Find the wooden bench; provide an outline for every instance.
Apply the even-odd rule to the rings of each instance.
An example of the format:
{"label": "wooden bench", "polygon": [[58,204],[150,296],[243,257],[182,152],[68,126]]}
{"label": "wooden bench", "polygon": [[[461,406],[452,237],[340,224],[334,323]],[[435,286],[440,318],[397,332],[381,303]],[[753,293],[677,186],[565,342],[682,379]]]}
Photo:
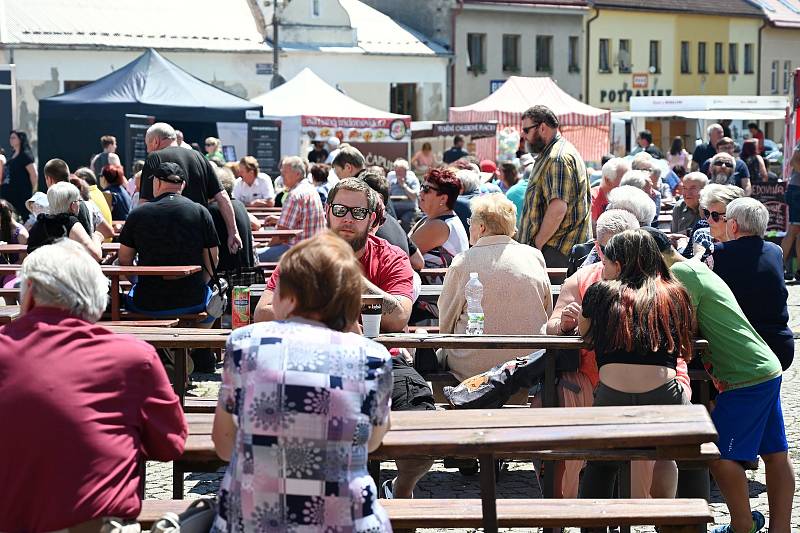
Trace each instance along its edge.
{"label": "wooden bench", "polygon": [[[566,278],[567,268],[546,268],[551,284],[561,285]],[[419,271],[419,275],[423,278],[428,278],[443,277],[447,274],[448,268],[424,268]]]}
{"label": "wooden bench", "polygon": [[[656,525],[662,533],[706,532],[706,524],[714,522],[708,503],[701,499],[586,500],[575,500],[510,499],[497,501],[497,522],[500,527],[594,527]],[[387,512],[394,529],[431,528],[480,528],[483,524],[483,511],[481,499],[394,499],[379,501]],[[148,529],[167,512],[179,514],[185,510],[190,502],[186,500],[144,500],[138,520],[144,529]]]}

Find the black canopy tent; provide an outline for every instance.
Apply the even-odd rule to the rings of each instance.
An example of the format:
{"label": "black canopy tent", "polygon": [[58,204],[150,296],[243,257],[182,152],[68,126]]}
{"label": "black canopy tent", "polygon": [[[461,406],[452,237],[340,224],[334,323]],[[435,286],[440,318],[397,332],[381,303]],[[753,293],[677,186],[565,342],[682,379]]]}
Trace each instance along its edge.
{"label": "black canopy tent", "polygon": [[[166,59],[153,49],[149,49],[131,63],[90,84],[72,91],[40,100],[38,131],[38,151],[40,174],[46,161],[54,157],[62,158],[73,168],[86,165],[92,155],[100,151],[100,136],[107,134],[114,135],[118,142],[118,152],[124,159],[125,149],[125,114],[152,115],[156,121],[166,122],[183,131],[187,141],[201,142],[205,137],[217,135],[216,122],[245,122],[247,110],[257,110],[259,115],[261,107],[211,85],[191,75]],[[132,162],[123,161],[127,168]]]}

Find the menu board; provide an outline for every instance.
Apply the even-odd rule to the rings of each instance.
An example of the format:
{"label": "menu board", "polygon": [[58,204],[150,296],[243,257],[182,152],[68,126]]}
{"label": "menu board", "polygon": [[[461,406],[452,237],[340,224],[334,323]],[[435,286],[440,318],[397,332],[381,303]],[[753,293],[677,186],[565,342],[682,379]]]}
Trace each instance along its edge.
{"label": "menu board", "polygon": [[146,133],[148,129],[155,121],[155,117],[145,115],[125,114],[125,145],[124,143],[125,154],[124,160],[126,176],[133,176],[133,165],[136,160],[146,160],[147,156],[147,150],[145,140]]}
{"label": "menu board", "polygon": [[276,176],[280,174],[281,147],[281,121],[277,120],[265,119],[248,119],[248,140],[247,144],[248,148],[248,155],[255,157],[258,161],[260,169],[271,176]]}
{"label": "menu board", "polygon": [[784,197],[787,183],[774,180],[764,182],[752,182],[752,197],[758,200],[766,206],[769,212],[769,220],[767,228],[767,232],[786,232],[788,228],[788,204],[786,204]]}

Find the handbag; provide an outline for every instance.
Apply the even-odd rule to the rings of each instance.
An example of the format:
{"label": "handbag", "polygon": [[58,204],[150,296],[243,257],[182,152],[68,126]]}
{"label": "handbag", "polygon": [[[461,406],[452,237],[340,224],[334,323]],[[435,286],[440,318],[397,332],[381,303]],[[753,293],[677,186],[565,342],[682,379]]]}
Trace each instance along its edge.
{"label": "handbag", "polygon": [[228,300],[228,282],[223,278],[219,277],[215,267],[208,248],[206,250],[209,257],[209,262],[213,268],[210,274],[209,286],[211,293],[206,305],[206,313],[215,319],[220,318],[224,313],[227,308]]}
{"label": "handbag", "polygon": [[179,515],[173,512],[169,512],[151,526],[151,533],[208,533],[212,527],[217,511],[218,505],[216,499],[208,498],[202,498],[192,502],[186,510]]}

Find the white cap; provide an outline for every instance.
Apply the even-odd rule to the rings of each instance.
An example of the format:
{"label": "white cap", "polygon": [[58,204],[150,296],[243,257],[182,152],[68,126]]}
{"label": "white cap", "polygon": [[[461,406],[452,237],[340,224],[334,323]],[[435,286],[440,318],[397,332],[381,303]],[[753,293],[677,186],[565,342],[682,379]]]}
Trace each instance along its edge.
{"label": "white cap", "polygon": [[340,145],[340,141],[337,136],[332,136],[328,138],[326,142],[328,146],[332,149],[336,149]]}

